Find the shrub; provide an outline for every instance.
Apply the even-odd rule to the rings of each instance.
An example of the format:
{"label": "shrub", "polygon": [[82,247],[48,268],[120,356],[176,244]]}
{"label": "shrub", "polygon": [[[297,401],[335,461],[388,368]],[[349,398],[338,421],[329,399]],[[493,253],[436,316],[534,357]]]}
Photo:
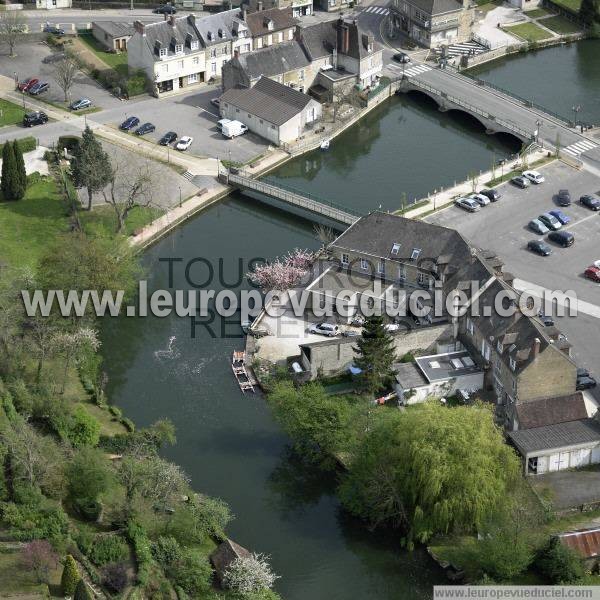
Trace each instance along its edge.
{"label": "shrub", "polygon": [[43,176],[37,171],[36,171],[27,175],[27,186],[35,185],[35,184],[39,183],[43,180]]}
{"label": "shrub", "polygon": [[60,506],[43,507],[27,505],[17,505],[13,503],[4,503],[1,507],[1,515],[4,522],[10,529],[10,535],[19,541],[27,541],[35,539],[44,539],[59,540],[64,537],[68,530],[68,518]]}
{"label": "shrub", "polygon": [[56,553],[49,542],[45,540],[35,540],[26,545],[21,552],[21,559],[26,570],[34,573],[38,582],[43,583],[48,583],[50,571],[54,569],[58,566],[58,557]]}
{"label": "shrub", "polygon": [[122,412],[120,408],[116,406],[112,405],[110,406],[109,407],[109,412],[114,416],[118,418],[121,418],[122,416]]}
{"label": "shrub", "polygon": [[152,554],[157,562],[158,562],[164,567],[168,567],[181,559],[181,547],[175,538],[171,536],[164,537],[159,537],[157,541],[153,543],[151,548]]}
{"label": "shrub", "polygon": [[83,406],[78,406],[64,423],[59,425],[59,435],[70,442],[74,447],[79,448],[86,446],[95,446],[99,443],[100,425],[96,418],[88,413]]}
{"label": "shrub", "polygon": [[103,570],[103,583],[111,592],[120,593],[128,586],[128,577],[126,567],[121,563],[115,563],[106,566]]}
{"label": "shrub", "polygon": [[135,424],[129,418],[125,417],[122,417],[120,421],[125,428],[126,428],[128,432],[133,433],[135,430]]}
{"label": "shrub", "polygon": [[72,135],[65,135],[59,137],[57,143],[57,149],[61,152],[66,148],[71,155],[78,147],[82,139],[78,136]]}
{"label": "shrub", "polygon": [[179,586],[188,594],[195,597],[200,596],[209,590],[211,585],[212,569],[206,557],[197,554],[191,551],[187,551],[178,562],[173,565],[169,570],[169,575],[176,585]]}
{"label": "shrub", "polygon": [[241,595],[245,595],[271,589],[278,576],[273,573],[268,562],[268,557],[260,554],[253,554],[247,557],[241,557],[234,559],[225,572],[224,579],[224,586]]}
{"label": "shrub", "polygon": [[115,535],[104,535],[96,537],[95,541],[90,550],[89,556],[93,563],[99,566],[105,565],[109,563],[115,563],[126,559],[128,555],[128,546],[121,538]]}
{"label": "shrub", "polygon": [[88,586],[83,579],[80,579],[75,589],[73,600],[93,600],[93,596],[90,591]]}
{"label": "shrub", "polygon": [[536,563],[541,572],[548,577],[553,584],[561,584],[565,585],[577,583],[581,580],[584,574],[583,563],[577,554],[572,550],[562,544],[558,538],[554,537],[540,553]]}
{"label": "shrub", "polygon": [[74,538],[78,548],[84,555],[89,555],[94,542],[94,534],[88,529],[82,526],[77,532]]}
{"label": "shrub", "polygon": [[11,394],[14,406],[19,413],[24,414],[30,414],[33,409],[34,400],[33,395],[30,390],[22,379],[17,379],[8,383],[8,388]]}
{"label": "shrub", "polygon": [[66,555],[64,567],[61,579],[61,589],[64,596],[73,596],[79,580],[80,580],[80,575],[78,571],[76,563],[74,559],[71,555]]}

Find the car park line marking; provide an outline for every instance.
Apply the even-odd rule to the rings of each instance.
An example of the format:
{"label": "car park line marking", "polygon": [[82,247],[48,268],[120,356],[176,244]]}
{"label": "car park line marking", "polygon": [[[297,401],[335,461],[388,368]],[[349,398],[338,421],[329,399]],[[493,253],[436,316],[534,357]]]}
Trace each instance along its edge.
{"label": "car park line marking", "polygon": [[201,109],[200,110],[209,114],[218,119],[220,118],[220,115],[214,113],[200,106],[195,107],[199,109]]}
{"label": "car park line marking", "polygon": [[594,211],[593,213],[579,220],[572,223],[570,223],[564,226],[566,228],[571,228],[571,229],[580,224],[590,219],[595,217],[598,218],[598,216]]}

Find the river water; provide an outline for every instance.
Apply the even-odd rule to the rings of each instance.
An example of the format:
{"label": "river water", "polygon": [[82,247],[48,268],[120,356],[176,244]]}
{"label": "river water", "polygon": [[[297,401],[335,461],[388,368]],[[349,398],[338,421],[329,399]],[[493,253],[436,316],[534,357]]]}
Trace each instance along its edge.
{"label": "river water", "polygon": [[[301,464],[289,450],[287,439],[272,418],[261,396],[241,395],[230,371],[231,352],[244,346],[236,318],[196,326],[193,338],[190,319],[174,317],[121,318],[105,324],[103,335],[110,399],[141,427],[163,417],[171,417],[177,428],[179,443],[165,454],[185,469],[197,490],[226,499],[236,517],[228,530],[232,538],[248,548],[271,555],[273,567],[282,577],[276,587],[287,600],[407,600],[431,598],[431,584],[443,582],[443,576],[423,551],[404,552],[390,532],[371,533],[341,510],[335,495],[335,475]],[[396,98],[372,112],[365,120],[333,142],[330,153],[316,152],[288,163],[270,176],[275,180],[364,212],[377,208],[397,209],[405,196],[408,201],[467,177],[473,170],[488,169],[492,160],[514,153],[517,148],[510,137],[486,136],[478,124],[469,119],[441,113],[421,99]],[[276,257],[295,247],[316,248],[318,243],[309,222],[236,195],[202,213],[149,249],[144,256],[150,289],[168,288],[167,258],[183,259],[173,267],[175,289],[189,289],[183,266],[196,256],[208,259],[215,267],[213,282],[207,285],[208,270],[201,262],[191,265],[188,279],[216,290],[241,287],[238,275],[247,271],[250,259]],[[574,46],[547,51],[557,60],[564,60],[565,78],[575,82],[567,64],[576,69],[581,56]],[[528,60],[555,82],[558,76],[550,61],[540,62],[541,53],[517,57],[517,66]],[[502,62],[496,71],[490,68],[484,75],[490,77],[508,67]],[[546,100],[559,100],[555,93]],[[223,277],[219,280],[219,260]]]}

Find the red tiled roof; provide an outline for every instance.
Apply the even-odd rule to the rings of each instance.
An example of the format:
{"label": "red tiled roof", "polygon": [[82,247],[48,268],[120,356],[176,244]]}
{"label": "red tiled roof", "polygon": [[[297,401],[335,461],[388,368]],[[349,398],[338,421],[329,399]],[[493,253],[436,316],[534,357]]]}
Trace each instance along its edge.
{"label": "red tiled roof", "polygon": [[566,533],[560,535],[559,538],[563,544],[580,554],[584,558],[590,558],[600,556],[600,528],[598,528]]}

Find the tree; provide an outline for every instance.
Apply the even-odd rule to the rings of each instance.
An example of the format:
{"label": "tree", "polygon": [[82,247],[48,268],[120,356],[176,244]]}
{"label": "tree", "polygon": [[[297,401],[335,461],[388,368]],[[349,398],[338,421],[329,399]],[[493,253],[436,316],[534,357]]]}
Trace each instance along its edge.
{"label": "tree", "polygon": [[272,588],[275,582],[279,577],[272,572],[268,560],[270,558],[262,554],[256,554],[254,553],[249,556],[235,558],[224,572],[223,582],[225,587],[243,596]]}
{"label": "tree", "polygon": [[356,356],[353,364],[362,370],[359,381],[364,392],[372,395],[382,388],[392,376],[392,364],[396,361],[394,341],[390,333],[386,330],[381,316],[374,315],[367,318],[363,327],[362,336],[358,341],[354,349]]}
{"label": "tree", "polygon": [[110,488],[113,480],[112,471],[103,452],[89,447],[84,447],[76,453],[67,469],[67,477],[69,494],[72,499],[76,501],[87,501],[96,502],[100,496]]}
{"label": "tree", "polygon": [[260,264],[255,266],[253,270],[246,274],[249,280],[266,292],[274,290],[285,291],[298,286],[308,273],[311,266],[315,258],[315,254],[307,250],[295,249],[294,251],[269,263]]}
{"label": "tree", "polygon": [[578,583],[584,577],[584,571],[583,564],[580,557],[571,549],[562,544],[559,538],[553,537],[541,552],[536,563],[541,572],[548,577],[553,584],[569,585]]}
{"label": "tree", "polygon": [[50,572],[58,567],[58,556],[51,545],[47,540],[34,540],[26,545],[21,552],[21,557],[24,568],[34,574],[38,582],[43,583],[48,583]]}
{"label": "tree", "polygon": [[69,553],[65,559],[64,567],[61,579],[61,589],[64,596],[73,596],[78,583],[81,578],[74,558]]}
{"label": "tree", "polygon": [[116,233],[122,232],[130,212],[137,206],[150,206],[153,202],[156,184],[151,164],[148,160],[145,164],[135,166],[131,163],[127,165],[120,164],[112,166],[108,185],[102,191],[105,202],[113,207],[117,220]]}
{"label": "tree", "polygon": [[600,22],[600,6],[597,0],[582,0],[581,5],[579,11],[579,16],[585,25],[592,26],[596,22]]}
{"label": "tree", "polygon": [[109,184],[111,178],[112,170],[110,160],[107,153],[103,150],[102,146],[88,125],[82,135],[82,139],[74,151],[73,159],[71,162],[71,172],[75,186],[78,188],[84,188],[87,190],[88,200],[87,210],[91,210],[92,204],[93,194],[99,192]]}
{"label": "tree", "polygon": [[2,166],[0,187],[4,200],[9,201],[13,201],[20,200],[24,195],[24,189],[21,183],[14,152],[14,147],[12,143],[8,142],[3,145],[2,160]]}
{"label": "tree", "polygon": [[404,528],[409,544],[416,540],[424,542],[436,533],[445,533],[456,530],[471,531],[478,529],[496,511],[510,484],[518,478],[520,466],[516,453],[505,444],[501,430],[494,423],[491,411],[482,405],[450,408],[432,401],[413,406],[408,410],[379,421],[359,446],[340,488],[341,499],[349,511],[377,525],[384,524]]}
{"label": "tree", "polygon": [[21,147],[16,138],[13,142],[13,150],[15,158],[16,168],[20,184],[24,191],[27,189],[27,176],[25,164]]}
{"label": "tree", "polygon": [[73,446],[77,448],[81,448],[87,446],[94,447],[99,443],[100,429],[100,424],[96,418],[87,412],[83,406],[78,406],[73,412],[68,421],[68,428],[66,436]]}
{"label": "tree", "polygon": [[0,12],[0,41],[6,44],[9,49],[9,55],[12,57],[16,56],[14,49],[27,30],[27,21],[22,14],[21,11],[15,10],[5,10]]}
{"label": "tree", "polygon": [[70,91],[77,75],[79,71],[79,65],[73,56],[66,55],[63,59],[57,62],[54,69],[53,76],[57,84],[64,94],[64,101],[68,103],[70,95]]}
{"label": "tree", "polygon": [[89,590],[89,588],[83,579],[80,579],[76,586],[73,598],[73,600],[93,600],[94,597]]}
{"label": "tree", "polygon": [[71,366],[73,361],[77,362],[85,353],[91,351],[96,352],[100,346],[100,342],[96,331],[86,327],[82,327],[72,332],[59,332],[55,335],[54,344],[58,351],[63,357],[63,377],[60,394],[64,393],[66,385],[69,367]]}

